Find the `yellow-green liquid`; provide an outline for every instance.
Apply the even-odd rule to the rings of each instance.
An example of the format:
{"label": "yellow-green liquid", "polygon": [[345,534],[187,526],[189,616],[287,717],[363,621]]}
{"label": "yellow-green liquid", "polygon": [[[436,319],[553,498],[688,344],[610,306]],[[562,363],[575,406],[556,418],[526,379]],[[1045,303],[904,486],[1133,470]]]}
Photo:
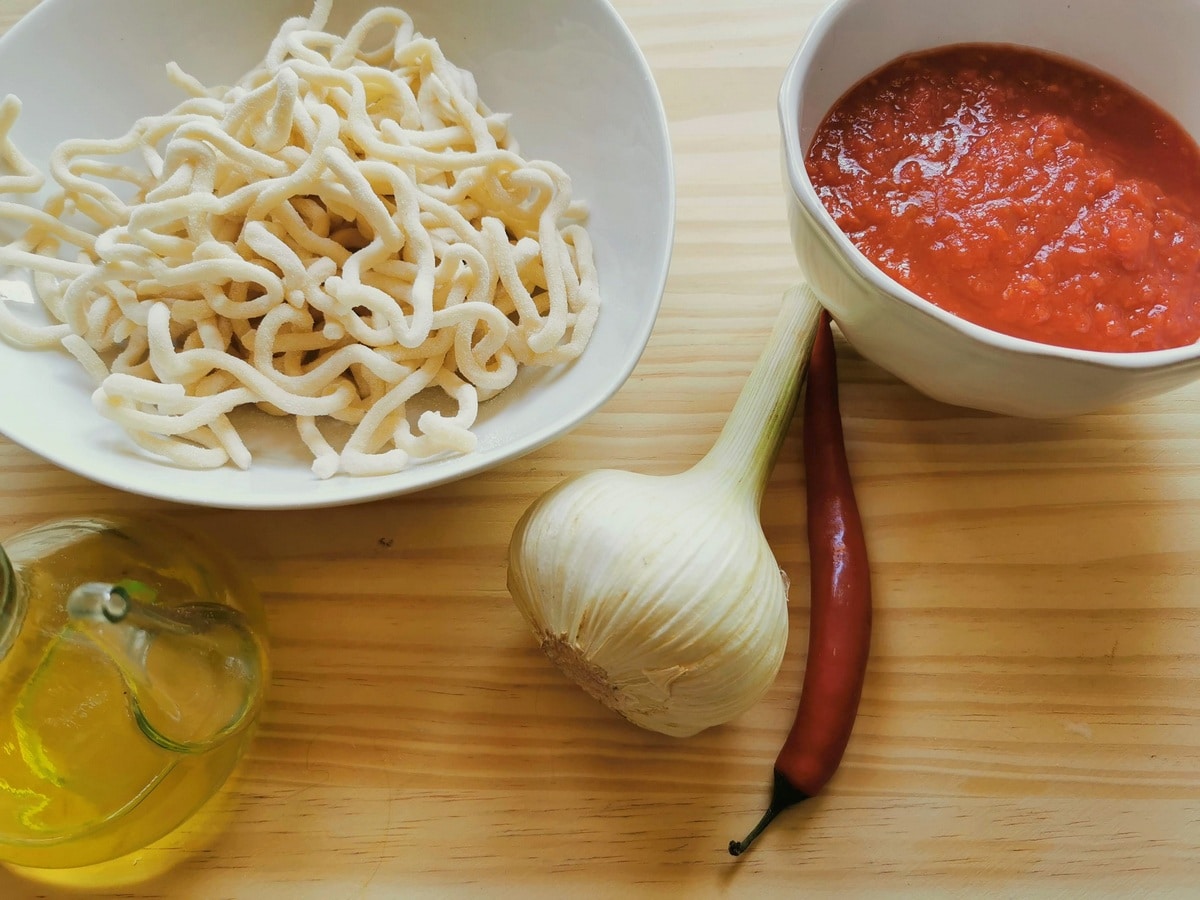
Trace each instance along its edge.
{"label": "yellow-green liquid", "polygon": [[19,636],[0,663],[0,861],[27,867],[57,868],[83,866],[115,858],[144,847],[175,829],[219,789],[246,748],[250,729],[201,754],[180,753],[158,746],[140,730],[131,712],[126,684],[115,664],[68,622],[64,594],[83,581],[111,581],[132,578],[160,589],[160,596],[217,599],[241,606],[234,594],[243,586],[229,571],[195,565],[195,546],[160,527],[121,523],[120,529],[55,533],[46,530],[31,541],[5,544],[22,580],[28,604]]}

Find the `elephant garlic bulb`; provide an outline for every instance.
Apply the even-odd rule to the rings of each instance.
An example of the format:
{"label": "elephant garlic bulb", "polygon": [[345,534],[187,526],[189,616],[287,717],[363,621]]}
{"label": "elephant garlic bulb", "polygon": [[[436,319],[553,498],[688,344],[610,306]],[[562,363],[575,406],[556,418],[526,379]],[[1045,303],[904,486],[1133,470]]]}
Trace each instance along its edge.
{"label": "elephant garlic bulb", "polygon": [[587,692],[635,724],[668,735],[687,736],[736,717],[759,700],[776,678],[787,642],[787,582],[760,527],[759,508],[769,474],[789,424],[815,336],[819,307],[808,290],[788,290],[769,340],[713,448],[693,468],[675,475],[657,476],[601,469],[567,480],[538,499],[519,520],[510,543],[508,589],[547,655]]}

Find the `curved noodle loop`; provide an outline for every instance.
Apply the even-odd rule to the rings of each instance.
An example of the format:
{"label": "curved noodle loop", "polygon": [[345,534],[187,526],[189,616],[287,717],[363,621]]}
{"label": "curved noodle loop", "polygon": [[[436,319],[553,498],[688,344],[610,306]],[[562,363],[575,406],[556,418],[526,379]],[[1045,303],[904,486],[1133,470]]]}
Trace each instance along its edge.
{"label": "curved noodle loop", "polygon": [[[251,456],[228,415],[242,405],[293,418],[319,477],[394,473],[420,458],[472,451],[478,404],[510,386],[520,366],[553,366],[580,355],[598,318],[599,294],[583,205],[573,200],[569,177],[553,163],[524,160],[509,135],[506,118],[482,104],[472,75],[448,62],[435,41],[420,35],[404,12],[387,7],[369,12],[343,38],[324,32],[331,0],[317,0],[312,15],[285,21],[261,63],[233,86],[209,89],[171,63],[167,76],[191,96],[168,113],[142,119],[117,140],[68,140],[53,152],[49,171],[57,187],[41,210],[11,201],[0,202],[0,216],[25,226],[23,237],[0,249],[0,264],[31,269],[41,301],[58,324],[38,329],[22,322],[0,301],[0,335],[24,347],[63,346],[97,381],[94,404],[148,451],[186,467],[249,466]],[[7,136],[21,105],[13,96],[0,103],[0,193],[37,192],[43,180]],[[339,450],[321,428],[322,419],[351,426]],[[67,224],[84,216],[88,229]]]}

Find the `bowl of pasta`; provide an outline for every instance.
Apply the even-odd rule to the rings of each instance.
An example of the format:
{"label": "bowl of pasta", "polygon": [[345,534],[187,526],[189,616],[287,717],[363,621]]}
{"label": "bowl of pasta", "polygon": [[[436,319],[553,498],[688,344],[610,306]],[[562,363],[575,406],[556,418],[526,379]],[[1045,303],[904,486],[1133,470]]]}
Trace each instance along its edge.
{"label": "bowl of pasta", "polygon": [[578,425],[619,390],[637,364],[655,322],[669,264],[674,224],[674,181],[664,112],[649,68],[624,24],[606,0],[533,0],[519,4],[406,0],[401,8],[360,0],[214,0],[201,4],[185,0],[43,0],[0,44],[0,333],[0,432],[57,465],[118,489],[189,504],[258,509],[329,506],[402,494],[471,475],[534,450]]}

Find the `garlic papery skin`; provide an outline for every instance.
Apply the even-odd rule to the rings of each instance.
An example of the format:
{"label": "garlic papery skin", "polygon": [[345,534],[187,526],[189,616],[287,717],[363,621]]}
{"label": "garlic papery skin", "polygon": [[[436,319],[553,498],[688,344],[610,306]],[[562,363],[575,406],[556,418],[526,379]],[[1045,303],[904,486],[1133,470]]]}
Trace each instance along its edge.
{"label": "garlic papery skin", "polygon": [[773,683],[782,661],[788,635],[787,582],[762,531],[757,513],[769,474],[791,418],[814,336],[819,308],[808,290],[789,290],[769,340],[721,434],[708,454],[692,469],[675,475],[653,476],[617,470],[598,470],[567,480],[538,499],[517,523],[510,546],[508,588],[546,654],[587,692],[635,724],[668,735],[687,736],[740,715],[758,701]]}
{"label": "garlic papery skin", "polygon": [[658,477],[601,469],[566,483],[536,502],[519,525],[520,543],[510,560],[509,588],[546,653],[585,690],[635,724],[670,735],[686,736],[735,717],[757,701],[773,682],[781,663],[787,639],[786,585],[753,512],[726,492],[708,493],[689,475]]}

